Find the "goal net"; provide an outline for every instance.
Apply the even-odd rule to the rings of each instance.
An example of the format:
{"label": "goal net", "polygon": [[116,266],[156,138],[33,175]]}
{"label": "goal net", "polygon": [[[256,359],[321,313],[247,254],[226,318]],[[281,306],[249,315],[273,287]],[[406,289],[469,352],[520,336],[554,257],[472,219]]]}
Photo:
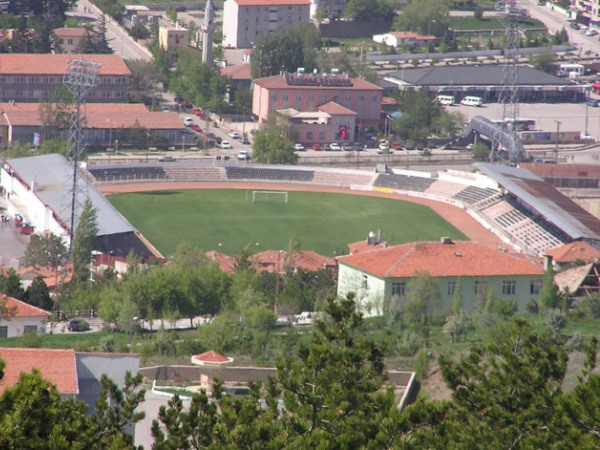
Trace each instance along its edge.
{"label": "goal net", "polygon": [[252,203],[256,203],[258,201],[273,201],[271,200],[279,201],[283,201],[286,205],[288,202],[288,191],[252,191]]}

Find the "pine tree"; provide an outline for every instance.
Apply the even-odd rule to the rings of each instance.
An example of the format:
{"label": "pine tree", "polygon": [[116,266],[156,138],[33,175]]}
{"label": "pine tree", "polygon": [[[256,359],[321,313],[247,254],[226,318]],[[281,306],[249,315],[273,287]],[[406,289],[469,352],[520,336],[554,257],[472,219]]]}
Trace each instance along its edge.
{"label": "pine tree", "polygon": [[73,265],[73,280],[78,281],[83,281],[87,279],[90,260],[96,245],[96,237],[98,232],[97,217],[97,212],[88,198],[79,217],[71,248],[71,257]]}

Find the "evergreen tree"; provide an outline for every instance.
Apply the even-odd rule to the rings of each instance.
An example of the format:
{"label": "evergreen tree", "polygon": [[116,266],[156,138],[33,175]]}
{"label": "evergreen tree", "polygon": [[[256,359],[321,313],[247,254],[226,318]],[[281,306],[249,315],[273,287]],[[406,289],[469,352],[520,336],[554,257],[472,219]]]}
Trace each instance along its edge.
{"label": "evergreen tree", "polygon": [[92,254],[96,244],[96,237],[98,232],[97,217],[97,211],[93,206],[91,201],[88,199],[85,204],[83,210],[79,216],[77,225],[71,246],[71,258],[73,265],[73,280],[78,281],[83,281],[87,279],[89,271],[89,265]]}
{"label": "evergreen tree", "polygon": [[54,303],[50,295],[50,292],[42,276],[37,276],[26,290],[24,296],[24,300],[28,303],[32,305],[48,311],[53,311]]}
{"label": "evergreen tree", "polygon": [[539,299],[539,314],[545,314],[548,309],[552,309],[558,307],[560,303],[560,295],[558,291],[558,288],[554,282],[554,274],[552,269],[550,266],[545,272],[542,279],[542,284]]}
{"label": "evergreen tree", "polygon": [[14,269],[10,268],[9,270],[5,271],[0,271],[0,294],[15,298],[19,300],[23,300],[25,292],[22,286],[20,277]]}

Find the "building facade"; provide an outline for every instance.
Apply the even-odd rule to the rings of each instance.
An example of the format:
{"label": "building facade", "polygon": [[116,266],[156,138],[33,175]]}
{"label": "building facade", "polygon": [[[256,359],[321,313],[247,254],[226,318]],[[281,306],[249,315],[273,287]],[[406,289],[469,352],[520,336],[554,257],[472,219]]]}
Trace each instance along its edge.
{"label": "building facade", "polygon": [[259,124],[263,124],[275,112],[288,118],[298,141],[304,143],[325,143],[334,141],[351,142],[361,138],[367,130],[378,127],[380,123],[382,92],[382,88],[366,81],[335,72],[328,74],[305,74],[300,71],[295,74],[285,74],[254,80],[253,95],[253,112],[258,118]]}
{"label": "building facade", "polygon": [[187,47],[189,40],[189,31],[178,24],[173,25],[169,24],[159,26],[159,47],[165,51],[170,62],[175,61],[176,53],[178,48]]}
{"label": "building facade", "polygon": [[54,54],[69,53],[76,53],[81,48],[82,42],[90,32],[86,29],[81,27],[75,27],[73,28],[60,28],[52,30],[52,43],[53,45],[52,50]]}
{"label": "building facade", "polygon": [[476,299],[484,298],[491,291],[499,299],[513,299],[517,302],[519,311],[524,313],[530,299],[538,300],[544,272],[540,264],[536,264],[523,257],[503,252],[470,242],[454,242],[446,240],[440,242],[416,242],[395,246],[377,245],[373,244],[358,253],[338,258],[338,296],[352,292],[356,294],[360,309],[367,315],[385,315],[391,299],[398,300],[401,305],[410,288],[410,281],[421,273],[426,272],[437,281],[440,299],[433,312],[439,315],[447,313],[450,309],[453,297],[459,286],[463,296],[462,301],[465,311],[474,310],[476,306]]}
{"label": "building facade", "polygon": [[95,86],[86,96],[86,103],[127,103],[129,83],[131,77],[131,73],[121,57],[115,55],[97,54],[0,54],[0,97],[3,101],[28,103],[41,102],[47,102],[55,91],[64,88],[63,78],[68,71],[69,63],[72,59],[77,59],[93,61],[101,64]]}
{"label": "building facade", "polygon": [[343,16],[345,8],[349,0],[310,0],[310,16],[312,20],[317,19],[318,15],[322,15],[328,18],[339,18]]}
{"label": "building facade", "polygon": [[10,317],[0,313],[0,338],[15,337],[23,336],[23,334],[31,332],[41,334],[45,333],[47,320],[51,313],[47,311],[28,304],[12,297],[1,295],[0,300],[5,304],[6,310],[11,312]]}
{"label": "building facade", "polygon": [[287,30],[293,23],[308,22],[310,14],[310,0],[226,0],[224,4],[223,29],[223,46],[233,48],[251,48],[260,34],[277,33]]}

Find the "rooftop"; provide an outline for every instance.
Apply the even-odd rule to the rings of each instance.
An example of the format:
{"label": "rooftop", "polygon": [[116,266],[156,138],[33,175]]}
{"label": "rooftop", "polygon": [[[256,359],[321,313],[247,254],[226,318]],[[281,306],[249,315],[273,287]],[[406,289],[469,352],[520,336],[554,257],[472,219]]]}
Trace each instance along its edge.
{"label": "rooftop", "polygon": [[551,256],[556,263],[563,264],[567,264],[574,263],[578,261],[582,261],[588,263],[600,260],[600,250],[593,247],[585,242],[579,241],[575,241],[552,249],[546,250],[545,254]]}
{"label": "rooftop", "polygon": [[240,64],[238,65],[234,65],[225,67],[220,69],[221,75],[231,78],[233,80],[252,80],[251,73],[251,64]]}
{"label": "rooftop", "polygon": [[27,54],[5,53],[0,55],[0,75],[63,75],[67,73],[69,62],[75,59],[91,61],[97,62],[101,64],[99,71],[99,76],[130,76],[131,73],[120,56],[109,54]]}
{"label": "rooftop", "polygon": [[[5,305],[6,309],[10,311],[14,311],[14,317],[46,317],[51,315],[51,312],[45,310],[34,306],[9,296],[4,295],[0,295],[0,299],[2,300],[6,299],[6,303]],[[4,316],[0,313],[0,317]]]}
{"label": "rooftop", "polygon": [[312,251],[307,251],[301,250],[296,252],[288,257],[288,252],[285,251],[270,250],[254,255],[254,259],[258,264],[257,271],[264,271],[283,273],[286,265],[295,268],[300,268],[312,271],[316,271],[338,266],[334,258],[325,256]]}
{"label": "rooftop", "polygon": [[14,348],[0,348],[0,358],[6,362],[6,366],[0,389],[0,394],[8,387],[15,385],[23,372],[30,372],[35,368],[39,370],[44,378],[55,384],[60,394],[67,395],[74,395],[79,393],[76,365],[75,351],[71,349],[36,349]]}
{"label": "rooftop", "polygon": [[506,253],[472,242],[454,242],[450,243],[434,242],[416,242],[395,246],[377,248],[372,251],[364,251],[353,255],[337,257],[338,263],[354,267],[379,277],[402,278],[412,277],[416,271],[427,271],[432,277],[519,276],[539,276],[544,274],[540,264],[534,263],[520,255]]}
{"label": "rooftop", "polygon": [[305,5],[310,6],[310,0],[232,0],[240,6],[271,6],[275,7],[279,6],[298,5]]}
{"label": "rooftop", "polygon": [[81,27],[74,27],[72,28],[57,28],[52,31],[53,34],[58,37],[85,37],[88,33],[88,29]]}
{"label": "rooftop", "polygon": [[338,103],[333,101],[328,102],[316,107],[321,111],[325,112],[331,115],[357,115],[357,113],[350,109],[343,106]]}
{"label": "rooftop", "polygon": [[285,73],[285,74],[256,79],[254,80],[254,84],[267,89],[281,89],[290,88],[303,90],[308,89],[312,90],[329,89],[333,88],[347,90],[363,90],[382,91],[381,87],[361,79],[349,77],[347,74],[316,74],[312,73],[308,74],[293,74]]}

